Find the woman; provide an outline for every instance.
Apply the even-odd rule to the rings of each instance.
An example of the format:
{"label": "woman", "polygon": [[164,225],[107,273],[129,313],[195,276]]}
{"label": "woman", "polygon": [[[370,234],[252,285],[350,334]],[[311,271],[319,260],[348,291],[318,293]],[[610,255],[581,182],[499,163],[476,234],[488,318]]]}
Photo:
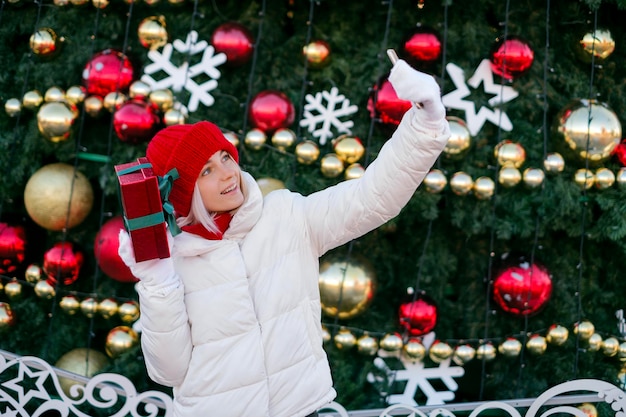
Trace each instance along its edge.
{"label": "woman", "polygon": [[175,167],[180,177],[174,182],[170,195],[182,232],[170,240],[172,258],[135,262],[127,232],[120,234],[120,256],[140,280],[136,287],[139,297],[142,321],[141,343],[149,375],[155,382],[173,387],[175,416],[300,417],[313,415],[336,397],[330,369],[323,347],[319,287],[319,258],[328,251],[365,234],[397,215],[410,199],[446,144],[450,133],[438,85],[431,76],[416,71],[400,59],[392,68],[389,78],[400,98],[421,103],[406,113],[396,131],[361,178],[343,182],[307,196],[285,190],[274,191],[264,198],[254,179],[239,168],[237,151],[216,126],[208,122],[166,127],[149,142],[147,156],[156,175],[163,176]]}

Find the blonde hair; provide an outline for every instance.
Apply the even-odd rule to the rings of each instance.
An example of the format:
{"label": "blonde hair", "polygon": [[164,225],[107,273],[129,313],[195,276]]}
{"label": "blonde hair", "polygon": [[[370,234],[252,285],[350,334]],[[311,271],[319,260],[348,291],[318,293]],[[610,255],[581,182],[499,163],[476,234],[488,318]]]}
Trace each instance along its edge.
{"label": "blonde hair", "polygon": [[194,186],[189,214],[185,217],[179,217],[176,221],[178,226],[181,227],[198,223],[202,224],[208,231],[215,233],[220,232],[214,220],[215,213],[209,213],[205,207],[197,183]]}

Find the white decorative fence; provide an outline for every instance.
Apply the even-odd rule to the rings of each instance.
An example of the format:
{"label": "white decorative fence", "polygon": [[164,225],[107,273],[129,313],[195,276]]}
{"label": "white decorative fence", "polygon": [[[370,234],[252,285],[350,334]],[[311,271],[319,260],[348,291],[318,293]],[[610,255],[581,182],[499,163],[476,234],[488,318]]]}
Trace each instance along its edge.
{"label": "white decorative fence", "polygon": [[[22,357],[0,349],[0,417],[90,417],[89,410],[98,410],[98,414],[113,417],[172,417],[172,399],[165,393],[158,391],[138,392],[132,383],[122,375],[105,373],[97,375],[90,379],[53,367],[38,357]],[[399,405],[393,405],[384,409],[372,410],[348,411],[338,403],[333,403],[320,411],[320,415],[326,417],[389,417],[393,416],[416,417],[456,417],[455,411],[471,417],[476,417],[488,411],[491,416],[496,409],[499,415],[511,417],[549,417],[556,414],[580,417],[590,416],[578,406],[584,403],[607,403],[615,417],[626,417],[626,391],[605,381],[592,379],[580,379],[566,382],[549,389],[535,399],[448,404],[441,406],[418,407]],[[62,387],[59,377],[76,381],[67,396]],[[524,414],[519,409],[526,409]]]}

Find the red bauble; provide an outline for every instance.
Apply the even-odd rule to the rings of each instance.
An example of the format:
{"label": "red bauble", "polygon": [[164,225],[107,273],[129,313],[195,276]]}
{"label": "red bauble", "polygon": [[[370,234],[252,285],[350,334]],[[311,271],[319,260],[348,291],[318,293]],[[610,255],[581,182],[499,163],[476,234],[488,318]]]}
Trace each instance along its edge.
{"label": "red bauble", "polygon": [[214,47],[217,53],[224,53],[227,57],[226,65],[235,67],[247,63],[252,55],[254,47],[253,37],[249,30],[241,24],[234,22],[227,22],[217,27],[213,33],[211,39],[211,43]]}
{"label": "red bauble", "polygon": [[259,93],[252,99],[249,111],[249,117],[253,127],[260,129],[267,134],[271,134],[279,128],[287,128],[294,122],[295,116],[295,112],[293,104],[287,96],[287,95],[281,92],[272,90],[267,90]]}
{"label": "red bauble", "polygon": [[399,322],[408,332],[410,336],[420,336],[429,333],[435,328],[437,321],[437,307],[431,298],[424,294],[420,294],[413,300],[400,305],[399,310]]}
{"label": "red bauble", "polygon": [[132,100],[123,104],[119,109],[115,111],[113,118],[113,123],[116,134],[121,141],[135,144],[150,140],[157,131],[160,121],[158,117],[151,106],[144,102],[136,100]]}
{"label": "red bauble", "polygon": [[532,264],[521,258],[516,264],[505,268],[496,275],[493,286],[493,297],[496,302],[504,311],[520,317],[531,315],[539,311],[546,305],[550,298],[552,291],[552,281],[551,276],[546,268],[536,263]]}
{"label": "red bauble", "polygon": [[371,117],[379,119],[383,123],[397,126],[400,122],[404,114],[409,110],[412,105],[410,101],[400,99],[389,81],[385,78],[380,81],[374,88],[368,102],[367,106]]}
{"label": "red bauble", "polygon": [[118,91],[123,92],[127,91],[134,78],[134,70],[132,64],[129,59],[120,52],[112,49],[107,49],[96,54],[86,65],[82,73],[83,82],[88,94],[99,96],[103,98],[109,93]]}
{"label": "red bauble", "polygon": [[436,32],[430,28],[424,27],[419,27],[409,34],[402,43],[401,54],[410,64],[418,67],[435,62],[441,57],[442,49],[442,44]]}
{"label": "red bauble", "polygon": [[493,48],[490,56],[490,60],[492,72],[506,79],[511,80],[527,72],[530,68],[534,59],[534,53],[530,46],[525,41],[515,37],[510,37],[505,40],[501,39],[496,42]]}
{"label": "red bauble", "polygon": [[138,281],[120,257],[118,252],[119,246],[119,232],[124,229],[124,222],[122,216],[115,216],[103,224],[96,236],[94,244],[94,253],[97,263],[105,274],[111,278],[118,281],[128,283],[134,283]]}
{"label": "red bauble", "polygon": [[21,226],[16,226],[5,223],[0,223],[0,274],[5,275],[12,274],[23,263],[25,255],[26,238],[25,229]]}
{"label": "red bauble", "polygon": [[617,159],[622,166],[626,166],[626,140],[622,140],[620,144],[617,145],[613,152],[613,155],[615,155]]}
{"label": "red bauble", "polygon": [[75,282],[78,278],[83,262],[83,254],[79,251],[74,250],[73,244],[69,242],[58,242],[44,254],[43,270],[47,277],[46,281],[54,287],[59,280],[65,285],[69,285]]}

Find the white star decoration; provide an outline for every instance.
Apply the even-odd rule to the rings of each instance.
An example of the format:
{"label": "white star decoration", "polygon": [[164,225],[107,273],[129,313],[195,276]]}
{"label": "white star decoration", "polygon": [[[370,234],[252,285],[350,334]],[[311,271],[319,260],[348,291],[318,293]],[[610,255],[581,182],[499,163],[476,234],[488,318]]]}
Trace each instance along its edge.
{"label": "white star decoration", "polygon": [[443,103],[447,108],[455,109],[464,111],[467,126],[472,136],[474,136],[479,132],[486,121],[489,121],[502,129],[506,131],[511,131],[513,127],[511,122],[506,113],[497,108],[491,109],[482,106],[476,113],[476,103],[463,99],[470,95],[469,85],[475,89],[482,83],[484,92],[495,95],[488,100],[489,105],[493,107],[499,106],[516,98],[519,94],[511,87],[494,83],[489,60],[484,59],[480,64],[470,79],[465,83],[464,71],[456,65],[451,63],[447,64],[446,69],[457,89],[442,97]]}
{"label": "white star decoration", "polygon": [[[34,372],[26,365],[21,361],[19,365],[18,376],[1,384],[5,387],[14,391],[18,394],[18,402],[22,407],[33,398],[38,398],[44,400],[49,400],[50,397],[45,388],[44,383],[49,374],[43,371]],[[36,384],[36,389],[31,389],[25,390],[23,386],[20,383],[25,380],[26,374],[29,379],[36,379],[35,386]]]}

